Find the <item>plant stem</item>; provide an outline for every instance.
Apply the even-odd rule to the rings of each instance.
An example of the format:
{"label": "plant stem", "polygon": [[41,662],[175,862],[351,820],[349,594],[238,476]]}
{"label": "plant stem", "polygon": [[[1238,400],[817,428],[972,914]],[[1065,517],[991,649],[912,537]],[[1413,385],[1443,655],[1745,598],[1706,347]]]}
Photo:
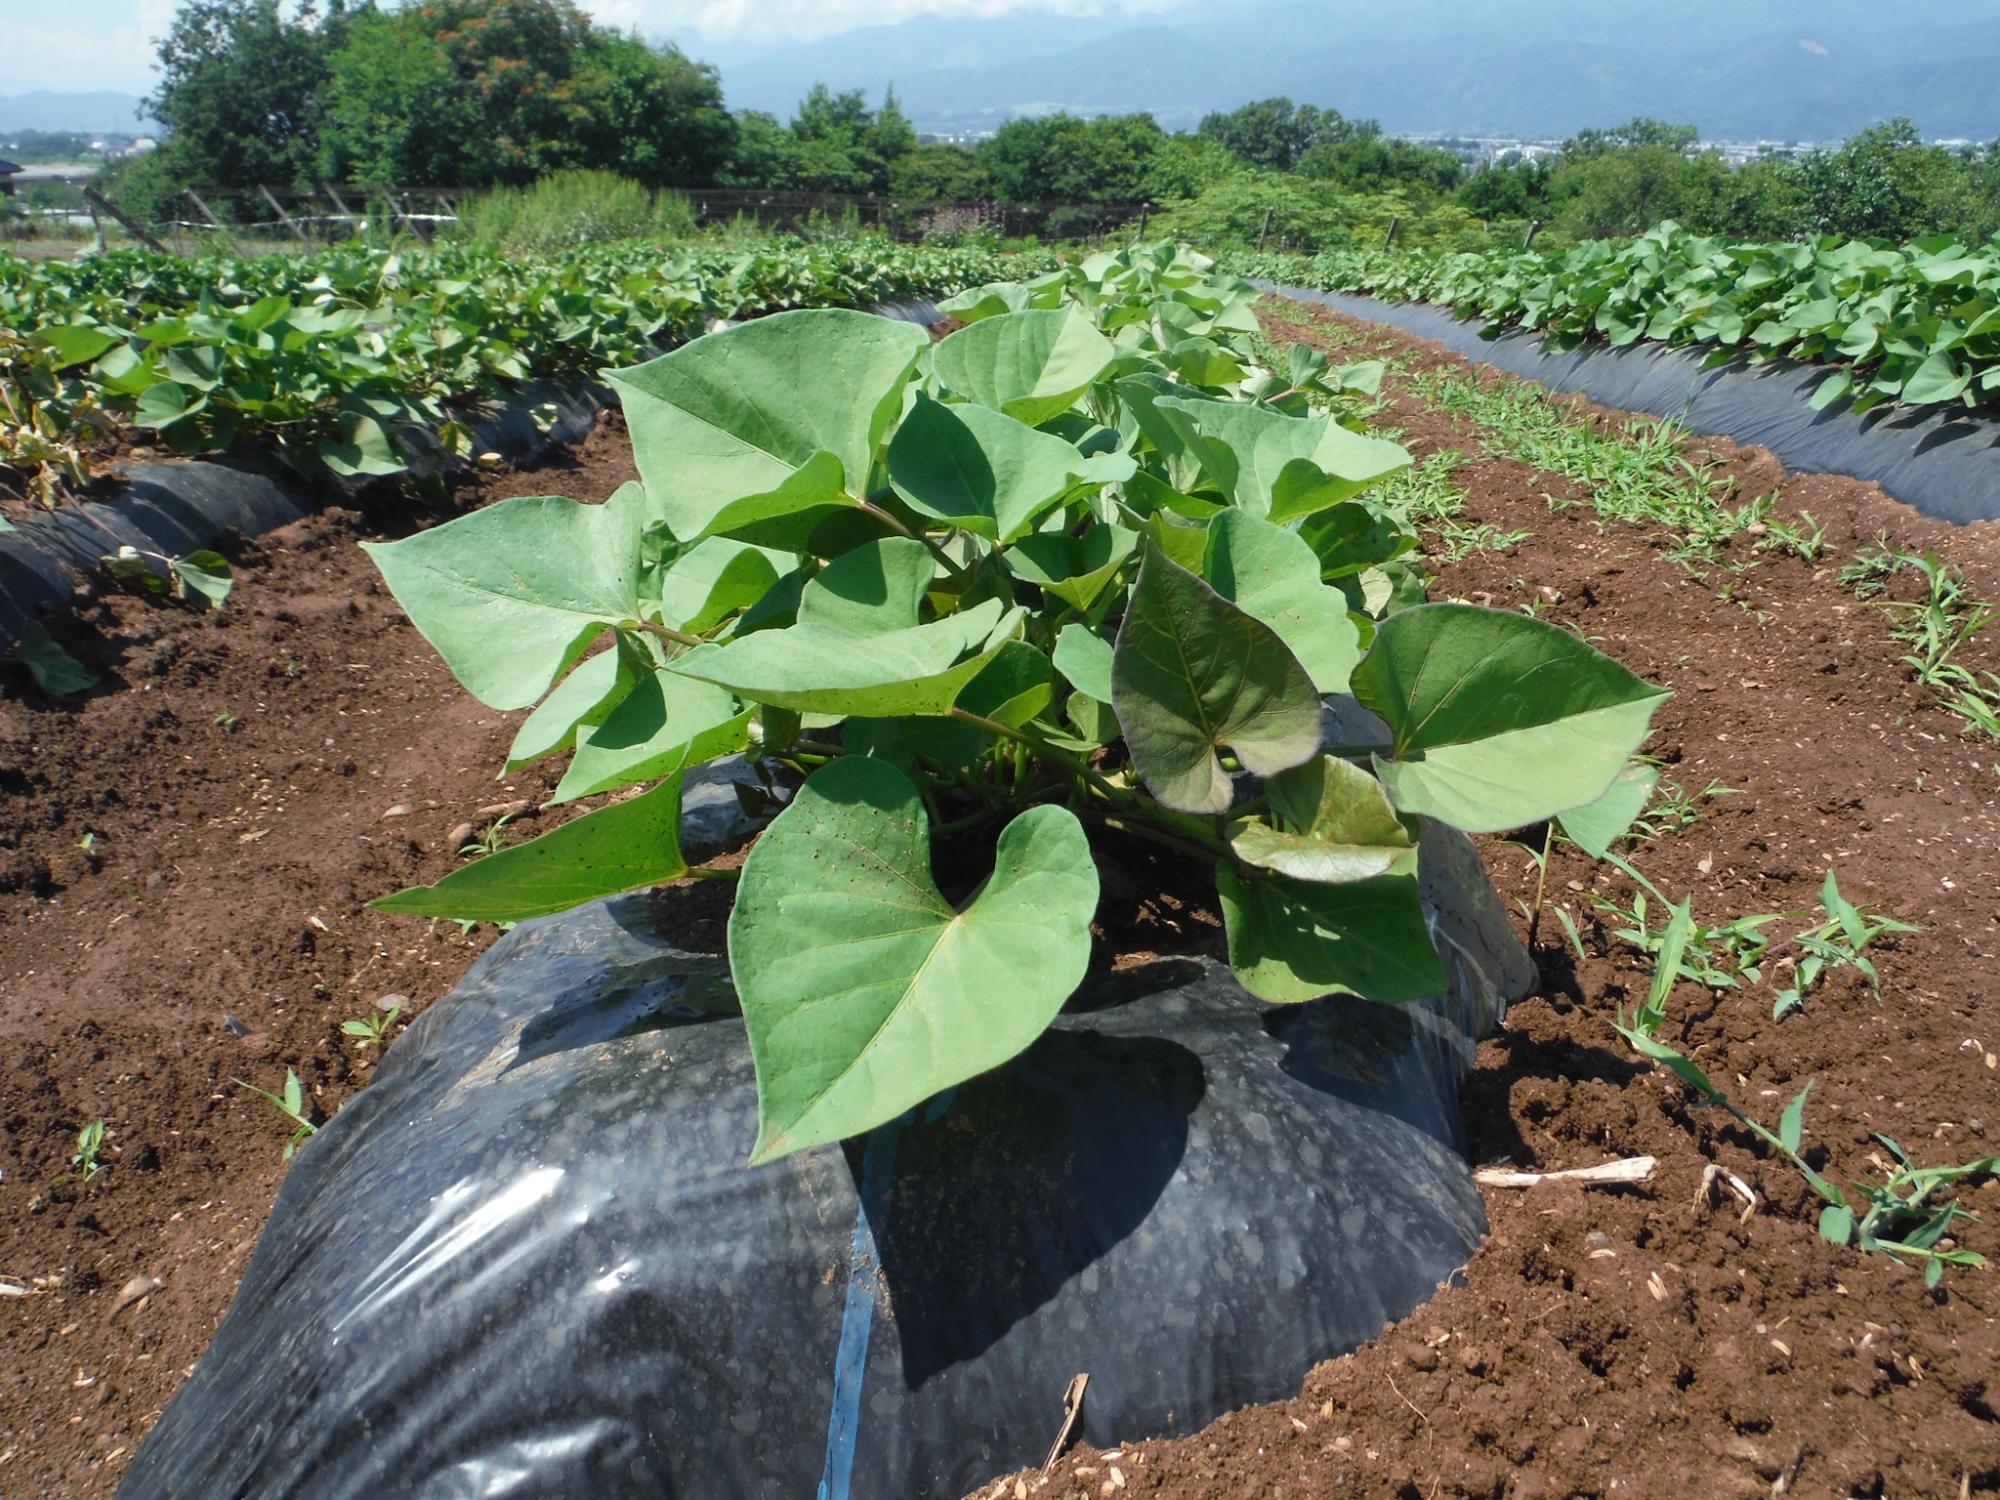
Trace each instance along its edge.
{"label": "plant stem", "polygon": [[863,500],[859,502],[860,509],[899,534],[922,543],[945,568],[954,580],[962,584],[967,582],[967,573],[937,542],[926,533],[912,530],[887,509],[872,502]]}
{"label": "plant stem", "polygon": [[684,873],[686,878],[701,880],[735,881],[740,878],[740,869],[724,869],[707,866],[689,867]]}
{"label": "plant stem", "polygon": [[643,620],[634,620],[631,624],[641,631],[686,646],[699,646],[708,643],[701,637],[659,624]]}

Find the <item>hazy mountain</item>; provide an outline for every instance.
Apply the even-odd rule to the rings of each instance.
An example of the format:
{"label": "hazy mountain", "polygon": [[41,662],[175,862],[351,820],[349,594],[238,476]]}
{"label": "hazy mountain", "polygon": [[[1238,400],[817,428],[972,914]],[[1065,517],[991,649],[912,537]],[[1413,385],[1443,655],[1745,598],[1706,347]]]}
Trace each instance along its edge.
{"label": "hazy mountain", "polygon": [[68,131],[133,135],[158,133],[158,124],[143,116],[140,96],[114,92],[65,92],[36,91],[12,95],[0,95],[0,133],[23,130]]}
{"label": "hazy mountain", "polygon": [[2000,0],[1908,0],[1888,26],[1879,0],[1686,0],[1666,8],[1623,0],[1402,0],[1387,6],[1350,0],[1268,0],[1172,12],[1139,25],[1097,18],[1020,15],[984,21],[926,17],[732,58],[724,62],[724,86],[732,106],[768,109],[785,117],[812,81],[879,94],[891,83],[921,129],[989,128],[1006,118],[1063,108],[1082,113],[1149,109],[1171,128],[1190,127],[1207,111],[1277,94],[1379,119],[1390,130],[1560,136],[1646,114],[1698,125],[1709,136],[1831,140],[1895,115],[1909,115],[1930,136],[2000,137]]}

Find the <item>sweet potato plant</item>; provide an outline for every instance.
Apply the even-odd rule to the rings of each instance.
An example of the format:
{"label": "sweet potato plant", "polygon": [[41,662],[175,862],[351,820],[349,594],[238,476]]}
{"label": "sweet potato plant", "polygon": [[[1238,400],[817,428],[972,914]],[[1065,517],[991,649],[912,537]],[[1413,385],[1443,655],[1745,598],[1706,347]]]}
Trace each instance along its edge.
{"label": "sweet potato plant", "polygon": [[[732,327],[609,377],[622,397],[641,478],[597,505],[559,498],[512,499],[371,552],[393,592],[468,690],[493,709],[527,709],[508,765],[568,754],[555,800],[615,797],[559,829],[380,904],[413,915],[511,922],[691,874],[677,837],[683,776],[707,760],[738,754],[785,763],[805,777],[743,863],[728,928],[728,954],[756,1065],[761,1123],[753,1163],[857,1134],[1022,1051],[1047,1026],[1085,975],[1099,886],[1091,836],[1108,827],[1153,840],[1214,871],[1231,966],[1251,997],[1284,1004],[1342,992],[1393,1005],[1438,993],[1446,984],[1417,894],[1419,820],[1500,831],[1586,808],[1611,791],[1663,694],[1570,634],[1522,615],[1425,602],[1404,523],[1365,492],[1410,460],[1336,399],[1380,372],[1334,370],[1301,346],[1280,371],[1262,366],[1251,289],[1187,251],[1165,246],[1095,256],[1030,282],[978,288],[946,306],[967,324],[935,344],[920,326],[849,310],[793,311]],[[991,837],[992,874],[959,906],[944,899],[931,873],[934,840]],[[1325,743],[1322,700],[1349,694],[1381,721],[1370,743]]]}

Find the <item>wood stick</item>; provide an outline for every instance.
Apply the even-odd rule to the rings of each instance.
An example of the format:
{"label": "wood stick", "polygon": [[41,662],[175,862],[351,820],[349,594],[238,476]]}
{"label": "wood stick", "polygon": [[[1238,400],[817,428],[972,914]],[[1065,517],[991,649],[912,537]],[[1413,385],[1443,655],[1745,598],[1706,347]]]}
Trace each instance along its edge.
{"label": "wood stick", "polygon": [[91,186],[85,185],[80,190],[87,203],[94,209],[100,209],[121,224],[133,238],[146,248],[156,253],[167,253],[165,247],[159,240]]}
{"label": "wood stick", "polygon": [[1544,1172],[1523,1172],[1497,1168],[1480,1168],[1473,1173],[1475,1182],[1482,1186],[1513,1189],[1527,1189],[1545,1182],[1572,1181],[1588,1186],[1629,1185],[1646,1181],[1658,1163],[1651,1155],[1601,1163],[1595,1166]]}
{"label": "wood stick", "polygon": [[1054,1442],[1040,1470],[1046,1476],[1051,1470],[1068,1444],[1080,1419],[1084,1399],[1090,1377],[1087,1373],[1080,1373],[1071,1380],[1064,1394],[1064,1418]]}

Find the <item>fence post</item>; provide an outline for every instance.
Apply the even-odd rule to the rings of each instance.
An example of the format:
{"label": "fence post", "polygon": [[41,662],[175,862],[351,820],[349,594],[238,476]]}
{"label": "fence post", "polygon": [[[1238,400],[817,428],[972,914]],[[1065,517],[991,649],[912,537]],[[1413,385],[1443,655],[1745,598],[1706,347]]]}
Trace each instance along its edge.
{"label": "fence post", "polygon": [[308,242],[308,237],[303,227],[289,216],[266,186],[259,184],[257,191],[283,224],[303,243]]}
{"label": "fence post", "polygon": [[1146,238],[1147,227],[1151,206],[1150,201],[1141,204],[1141,213],[1138,230],[1138,238],[1140,242],[1144,242]]}
{"label": "fence post", "polygon": [[186,195],[202,215],[230,246],[232,253],[241,255],[241,248],[222,221],[218,218],[194,188],[190,187],[185,190]]}
{"label": "fence post", "polygon": [[[92,186],[84,185],[79,189],[91,209],[94,225],[100,208],[124,227],[133,238],[146,248],[156,253],[167,253],[163,244],[149,232],[120,210]],[[100,226],[98,238],[103,239]]]}
{"label": "fence post", "polygon": [[[344,237],[350,237],[359,231],[359,223],[331,183],[322,183],[320,190],[343,220],[345,232]],[[329,241],[333,237],[329,233]]]}
{"label": "fence post", "polygon": [[1385,250],[1393,247],[1400,224],[1400,214],[1392,216],[1385,240]]}
{"label": "fence post", "polygon": [[1268,237],[1271,223],[1275,208],[1267,207],[1260,235],[1258,249],[1260,253],[1264,251]]}
{"label": "fence post", "polygon": [[1536,235],[1543,226],[1541,220],[1532,220],[1525,236],[1523,247],[1524,250],[1530,249]]}

